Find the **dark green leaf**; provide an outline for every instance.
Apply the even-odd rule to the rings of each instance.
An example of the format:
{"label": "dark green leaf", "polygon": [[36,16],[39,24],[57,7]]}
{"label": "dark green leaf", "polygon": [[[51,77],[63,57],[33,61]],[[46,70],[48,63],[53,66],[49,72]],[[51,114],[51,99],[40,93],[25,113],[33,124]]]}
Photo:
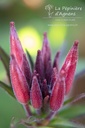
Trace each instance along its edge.
{"label": "dark green leaf", "polygon": [[68,119],[56,117],[55,120],[51,121],[49,125],[50,126],[52,126],[54,128],[83,128],[83,126],[79,124],[75,123],[71,121],[66,120]]}
{"label": "dark green leaf", "polygon": [[1,81],[0,82],[0,87],[1,87],[10,95],[14,98],[15,98],[13,91],[11,87],[8,87],[10,86],[6,84]]}
{"label": "dark green leaf", "polygon": [[85,115],[85,105],[74,105],[72,106],[72,105],[65,108],[62,109],[58,114],[59,116],[67,119],[71,119],[75,118],[75,119],[81,115],[81,116],[84,115]]}
{"label": "dark green leaf", "polygon": [[26,53],[29,61],[30,63],[31,68],[33,71],[34,65],[32,58],[27,49],[26,48]]}
{"label": "dark green leaf", "polygon": [[9,68],[9,61],[10,59],[6,52],[0,47],[0,57],[4,66],[6,70],[6,72],[10,83],[10,79]]}

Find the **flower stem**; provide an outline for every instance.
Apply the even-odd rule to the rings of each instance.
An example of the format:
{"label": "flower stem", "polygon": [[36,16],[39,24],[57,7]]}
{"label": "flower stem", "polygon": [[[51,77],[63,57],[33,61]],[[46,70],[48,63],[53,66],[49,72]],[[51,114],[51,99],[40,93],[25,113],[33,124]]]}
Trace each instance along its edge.
{"label": "flower stem", "polygon": [[36,112],[38,115],[39,117],[41,114],[41,109],[37,109]]}
{"label": "flower stem", "polygon": [[27,117],[30,117],[32,115],[29,107],[28,104],[24,104],[23,106],[26,113]]}
{"label": "flower stem", "polygon": [[56,112],[52,111],[51,110],[49,114],[45,119],[50,121],[54,116],[55,116]]}
{"label": "flower stem", "polygon": [[45,119],[40,122],[37,123],[37,126],[47,126],[52,118],[55,116],[56,112],[50,111],[50,112]]}

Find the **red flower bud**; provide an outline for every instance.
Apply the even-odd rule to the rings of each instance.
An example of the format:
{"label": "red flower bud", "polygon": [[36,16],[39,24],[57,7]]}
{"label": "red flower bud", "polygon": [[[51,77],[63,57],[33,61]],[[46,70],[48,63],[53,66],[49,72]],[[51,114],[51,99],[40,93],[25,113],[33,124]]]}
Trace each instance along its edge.
{"label": "red flower bud", "polygon": [[20,69],[16,61],[14,56],[12,55],[11,54],[10,68],[10,74],[12,86],[13,90],[17,100],[22,104],[26,104],[29,100],[30,96],[29,98],[30,95],[28,85],[25,77],[23,73]]}
{"label": "red flower bud", "polygon": [[18,64],[20,69],[24,71],[23,72],[30,87],[31,81],[31,73],[30,66],[27,60],[26,55],[25,55],[22,47],[17,34],[14,24],[14,22],[11,22],[10,25],[10,40],[11,54],[13,54],[16,60],[17,64]]}
{"label": "red flower bud", "polygon": [[51,74],[52,70],[50,69],[52,69],[51,62],[51,52],[48,41],[47,37],[47,33],[44,33],[44,37],[42,49],[42,58],[44,69],[44,76],[47,80],[48,85],[50,82]]}
{"label": "red flower bud", "polygon": [[10,22],[10,48],[11,52],[10,50],[11,54],[13,54],[15,56],[16,60],[20,67],[22,60],[22,56],[24,52],[23,50],[19,39],[14,25],[14,22]]}
{"label": "red flower bud", "polygon": [[51,90],[53,86],[56,81],[57,81],[58,77],[58,73],[56,67],[54,68],[53,69],[51,77]]}
{"label": "red flower bud", "polygon": [[63,103],[64,99],[65,89],[65,79],[60,75],[58,79],[54,84],[53,89],[52,87],[52,92],[50,98],[50,109],[53,111],[58,111],[61,107]]}
{"label": "red flower bud", "polygon": [[52,68],[51,61],[48,61],[47,67],[45,73],[45,77],[47,81],[47,84],[50,84],[51,76],[52,72]]}
{"label": "red flower bud", "polygon": [[64,93],[68,94],[72,85],[73,80],[75,71],[78,58],[78,41],[75,41],[74,44],[70,50],[67,55],[64,63],[62,67],[60,72],[64,75],[65,79],[66,88],[66,92]]}
{"label": "red flower bud", "polygon": [[38,50],[36,60],[35,65],[35,69],[38,74],[39,74],[41,81],[42,81],[44,76],[43,71],[44,73],[43,68],[42,57],[41,52],[42,51]]}
{"label": "red flower bud", "polygon": [[47,95],[49,95],[47,82],[46,79],[44,79],[41,87],[42,92],[43,96],[43,100]]}
{"label": "red flower bud", "polygon": [[32,105],[35,109],[40,109],[42,106],[42,95],[40,87],[36,76],[34,76],[32,82],[31,92],[30,93],[30,97]]}
{"label": "red flower bud", "polygon": [[55,59],[54,57],[53,67],[56,67],[58,73],[59,69],[59,60],[60,54],[59,50],[56,54]]}
{"label": "red flower bud", "polygon": [[31,85],[32,75],[30,67],[29,62],[28,62],[25,54],[23,54],[22,63],[21,68],[24,74],[29,85],[30,87]]}
{"label": "red flower bud", "polygon": [[50,60],[51,60],[51,52],[49,44],[47,37],[47,33],[45,31],[44,36],[42,50],[42,58],[44,63],[45,63]]}

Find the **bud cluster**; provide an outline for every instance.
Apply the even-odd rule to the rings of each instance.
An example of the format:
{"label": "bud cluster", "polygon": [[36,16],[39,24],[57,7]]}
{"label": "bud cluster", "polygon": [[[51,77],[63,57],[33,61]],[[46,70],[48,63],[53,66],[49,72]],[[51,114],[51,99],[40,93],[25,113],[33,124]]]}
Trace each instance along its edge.
{"label": "bud cluster", "polygon": [[44,33],[43,45],[41,50],[38,50],[34,67],[33,72],[32,71],[29,61],[27,58],[26,54],[24,52],[17,34],[14,24],[14,22],[11,22],[10,25],[10,74],[12,86],[15,96],[18,101],[19,102],[24,105],[27,105],[29,100],[34,109],[38,110],[42,110],[45,106],[46,103],[48,106],[49,111],[56,112],[60,109],[63,104],[65,95],[67,95],[69,92],[71,88],[73,80],[77,62],[78,58],[78,41],[75,41],[72,47],[69,51],[61,68],[59,70],[59,62],[60,52],[57,52],[56,56],[55,56],[53,64],[52,65],[51,56],[51,52],[49,44],[47,37],[47,33]]}

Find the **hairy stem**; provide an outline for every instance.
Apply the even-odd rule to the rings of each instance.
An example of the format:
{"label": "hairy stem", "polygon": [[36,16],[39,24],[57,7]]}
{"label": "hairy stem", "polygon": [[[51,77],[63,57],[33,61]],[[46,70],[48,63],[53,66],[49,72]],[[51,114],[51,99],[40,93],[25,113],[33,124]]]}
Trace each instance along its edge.
{"label": "hairy stem", "polygon": [[29,107],[28,104],[24,104],[23,106],[26,113],[27,117],[30,117],[32,115]]}
{"label": "hairy stem", "polygon": [[72,104],[82,99],[83,98],[85,98],[85,93],[81,93],[81,94],[75,97],[73,97],[64,102],[64,105],[67,105]]}
{"label": "hairy stem", "polygon": [[54,116],[55,116],[56,112],[52,111],[51,110],[49,114],[45,119],[50,121]]}

